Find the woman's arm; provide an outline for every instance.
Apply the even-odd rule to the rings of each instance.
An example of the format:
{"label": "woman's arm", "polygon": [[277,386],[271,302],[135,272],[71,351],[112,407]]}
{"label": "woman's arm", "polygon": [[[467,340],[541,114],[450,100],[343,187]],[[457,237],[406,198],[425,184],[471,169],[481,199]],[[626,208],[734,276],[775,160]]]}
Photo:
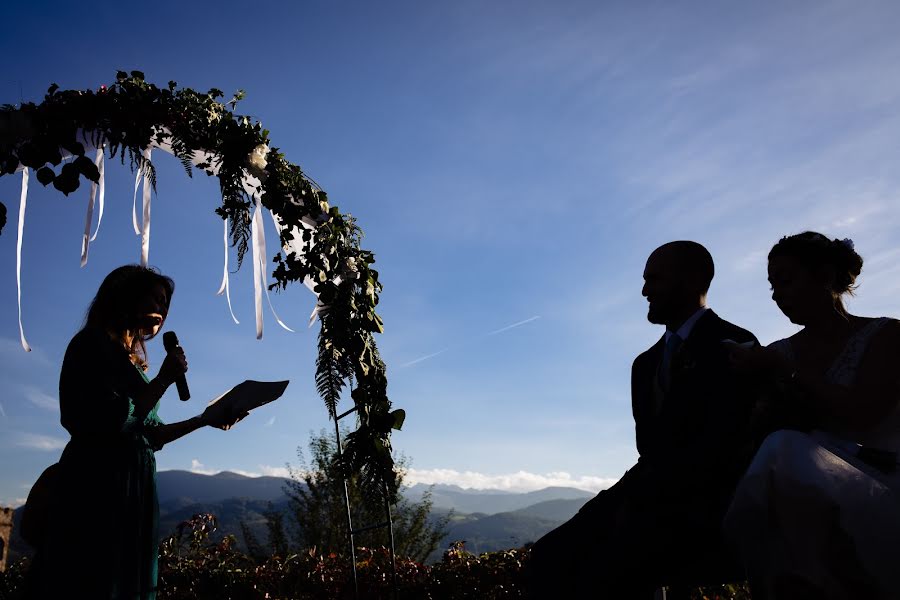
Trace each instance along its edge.
{"label": "woman's arm", "polygon": [[148,428],[145,434],[152,447],[159,449],[166,444],[182,437],[208,424],[200,416],[196,416],[187,420],[175,423],[159,425],[154,427]]}
{"label": "woman's arm", "polygon": [[209,426],[224,430],[228,430],[235,424],[247,416],[248,412],[236,417],[225,416],[218,419],[209,416],[205,413],[180,422],[160,425],[148,429],[145,434],[148,440],[154,448],[158,449],[170,442],[176,440],[205,426]]}

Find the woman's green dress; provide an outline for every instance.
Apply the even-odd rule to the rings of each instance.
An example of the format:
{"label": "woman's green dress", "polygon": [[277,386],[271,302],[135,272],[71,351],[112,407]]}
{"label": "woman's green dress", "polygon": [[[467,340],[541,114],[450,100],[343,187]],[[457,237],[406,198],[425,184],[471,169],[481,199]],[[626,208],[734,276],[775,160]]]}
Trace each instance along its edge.
{"label": "woman's green dress", "polygon": [[155,449],[146,437],[148,430],[162,423],[157,415],[158,403],[143,420],[136,417],[132,398],[149,382],[143,372],[131,363],[126,351],[102,331],[86,327],[73,338],[67,349],[60,376],[61,424],[72,434],[59,462],[60,475],[44,543],[37,553],[35,564],[39,576],[36,580],[40,598],[155,599],[157,590],[158,534],[159,513],[156,482]]}

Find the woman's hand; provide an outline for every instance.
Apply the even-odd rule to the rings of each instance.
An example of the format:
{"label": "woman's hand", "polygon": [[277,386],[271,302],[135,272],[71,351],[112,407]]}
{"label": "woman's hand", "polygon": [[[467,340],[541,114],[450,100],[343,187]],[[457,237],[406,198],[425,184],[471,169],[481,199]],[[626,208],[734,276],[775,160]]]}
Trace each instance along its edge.
{"label": "woman's hand", "polygon": [[167,353],[157,376],[167,387],[169,386],[186,373],[188,369],[188,365],[184,351],[180,346]]}
{"label": "woman's hand", "polygon": [[203,425],[206,425],[224,430],[228,430],[250,413],[245,413],[235,416],[231,415],[229,411],[222,410],[221,407],[214,405],[205,410],[199,417]]}

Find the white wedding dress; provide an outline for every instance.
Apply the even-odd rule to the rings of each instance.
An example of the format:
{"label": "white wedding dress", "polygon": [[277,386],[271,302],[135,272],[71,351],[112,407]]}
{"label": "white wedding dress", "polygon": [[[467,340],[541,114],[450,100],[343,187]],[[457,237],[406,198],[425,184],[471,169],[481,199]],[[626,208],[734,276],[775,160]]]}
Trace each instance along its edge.
{"label": "white wedding dress", "polygon": [[[794,576],[823,590],[828,598],[900,598],[900,466],[889,473],[867,464],[857,456],[860,446],[898,452],[900,448],[900,398],[898,394],[898,403],[893,412],[876,427],[864,432],[847,432],[840,435],[822,431],[803,432],[784,430],[775,432],[766,438],[739,485],[724,524],[726,533],[739,549],[752,580],[771,595],[776,581],[781,578]],[[827,381],[848,386],[852,384],[869,340],[890,319],[880,318],[866,325],[852,338],[826,374]],[[793,352],[789,340],[780,340],[769,346],[792,357]]]}

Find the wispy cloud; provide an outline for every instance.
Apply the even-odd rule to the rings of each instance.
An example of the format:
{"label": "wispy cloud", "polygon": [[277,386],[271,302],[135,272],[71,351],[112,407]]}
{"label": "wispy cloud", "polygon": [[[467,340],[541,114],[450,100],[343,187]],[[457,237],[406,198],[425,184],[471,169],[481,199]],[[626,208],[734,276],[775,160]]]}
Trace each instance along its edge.
{"label": "wispy cloud", "polygon": [[491,336],[497,335],[540,319],[539,314],[525,319],[475,337],[461,343],[424,355],[400,365],[402,369],[425,361],[452,350],[457,350],[466,347],[475,342]]}
{"label": "wispy cloud", "polygon": [[408,367],[438,356],[456,347],[449,347],[443,349],[436,352],[430,353],[400,365],[402,367]]}
{"label": "wispy cloud", "polygon": [[264,425],[264,427],[271,427],[275,424],[276,420],[276,416],[271,416]]}
{"label": "wispy cloud", "polygon": [[541,318],[538,314],[529,318],[512,324],[490,332],[485,335],[487,336],[491,336],[513,329],[534,321]]}
{"label": "wispy cloud", "polygon": [[48,394],[33,386],[24,386],[24,394],[26,399],[36,406],[43,409],[56,412],[59,412],[59,404],[57,398]]}
{"label": "wispy cloud", "polygon": [[17,446],[42,451],[48,451],[59,450],[65,447],[67,440],[51,436],[29,433],[18,433],[14,442]]}
{"label": "wispy cloud", "polygon": [[550,487],[571,487],[596,492],[607,488],[616,483],[617,479],[591,476],[574,476],[566,472],[553,472],[542,474],[519,471],[514,473],[493,475],[470,471],[461,472],[451,469],[409,469],[404,480],[409,486],[417,483],[430,484],[448,484],[471,489],[501,490],[515,492],[528,492]]}
{"label": "wispy cloud", "polygon": [[0,404],[0,417],[6,419],[8,418],[3,406],[1,402]]}

